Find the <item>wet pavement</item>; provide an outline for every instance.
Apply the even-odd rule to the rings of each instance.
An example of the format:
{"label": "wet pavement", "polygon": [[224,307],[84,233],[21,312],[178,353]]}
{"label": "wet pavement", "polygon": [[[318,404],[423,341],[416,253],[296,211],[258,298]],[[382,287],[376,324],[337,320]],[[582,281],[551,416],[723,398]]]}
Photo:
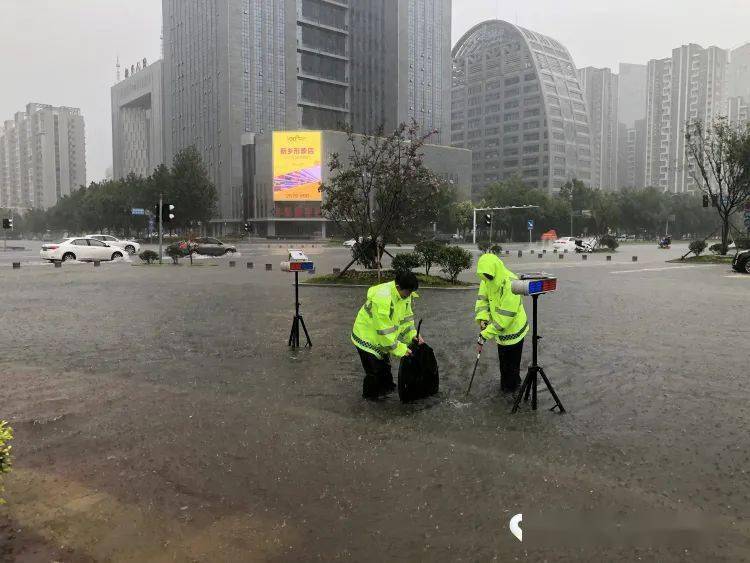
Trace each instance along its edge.
{"label": "wet pavement", "polygon": [[[500,394],[496,352],[485,353],[470,398],[464,396],[474,359],[473,291],[424,291],[415,308],[424,321],[423,335],[435,349],[441,369],[441,395],[416,405],[401,405],[395,396],[379,404],[361,401],[361,367],[347,336],[365,291],[360,288],[302,288],[302,311],[315,346],[294,353],[285,347],[293,314],[291,275],[277,271],[285,246],[241,245],[236,269],[226,259],[201,261],[200,267],[67,264],[61,269],[24,263],[19,271],[0,261],[3,400],[0,415],[15,427],[16,471],[6,479],[8,507],[0,509],[0,541],[12,555],[64,560],[347,560],[458,561],[509,560],[741,560],[750,558],[750,392],[747,387],[750,276],[735,275],[725,266],[688,266],[664,263],[687,250],[659,251],[650,245],[625,245],[607,262],[605,256],[508,256],[507,265],[516,272],[543,270],[560,276],[560,291],[540,299],[540,359],[568,413],[552,414],[549,394],[540,390],[540,410],[510,415],[511,399]],[[345,250],[304,244],[323,273],[346,262]],[[523,543],[508,532],[508,521],[523,512]],[[3,529],[21,530],[9,541]],[[531,359],[528,341],[522,365]]]}

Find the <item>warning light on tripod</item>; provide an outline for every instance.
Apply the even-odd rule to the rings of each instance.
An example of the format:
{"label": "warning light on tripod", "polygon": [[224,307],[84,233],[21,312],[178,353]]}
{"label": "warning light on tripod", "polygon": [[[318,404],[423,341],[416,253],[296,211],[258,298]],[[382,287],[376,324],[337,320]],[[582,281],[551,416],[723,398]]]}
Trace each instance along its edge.
{"label": "warning light on tripod", "polygon": [[557,279],[543,274],[528,274],[521,276],[521,279],[512,281],[511,289],[514,294],[531,296],[535,295],[539,295],[551,292],[556,291],[557,287]]}

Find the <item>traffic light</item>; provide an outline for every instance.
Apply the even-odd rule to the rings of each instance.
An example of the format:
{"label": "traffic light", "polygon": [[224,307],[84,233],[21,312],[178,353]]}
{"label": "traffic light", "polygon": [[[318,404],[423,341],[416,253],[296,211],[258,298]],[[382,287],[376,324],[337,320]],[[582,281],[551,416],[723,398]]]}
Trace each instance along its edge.
{"label": "traffic light", "polygon": [[704,208],[708,208],[710,204],[709,203],[709,196],[706,194],[704,194],[703,197],[703,206]]}
{"label": "traffic light", "polygon": [[485,222],[485,223],[487,226],[491,226],[492,224],[492,217],[490,214],[486,214],[484,218]]}
{"label": "traffic light", "polygon": [[13,218],[7,218],[3,219],[3,229],[8,230],[13,229]]}
{"label": "traffic light", "polygon": [[175,218],[175,207],[173,204],[165,203],[162,207],[162,223],[168,223],[172,222]]}

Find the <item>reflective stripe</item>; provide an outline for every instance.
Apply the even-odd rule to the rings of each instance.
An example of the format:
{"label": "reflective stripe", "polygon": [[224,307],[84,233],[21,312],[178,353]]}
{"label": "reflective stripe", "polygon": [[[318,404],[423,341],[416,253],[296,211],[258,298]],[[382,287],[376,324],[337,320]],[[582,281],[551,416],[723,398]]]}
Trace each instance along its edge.
{"label": "reflective stripe", "polygon": [[503,332],[503,328],[497,323],[493,321],[492,321],[491,325],[499,331]]}
{"label": "reflective stripe", "polygon": [[385,350],[378,346],[374,344],[368,342],[358,337],[356,334],[352,333],[351,338],[358,344],[372,352],[380,359],[385,352]]}
{"label": "reflective stripe", "polygon": [[377,333],[380,335],[388,335],[393,333],[397,331],[399,327],[394,326],[387,329],[378,330]]}
{"label": "reflective stripe", "polygon": [[489,301],[489,297],[485,295],[479,295],[477,299],[479,301]]}
{"label": "reflective stripe", "polygon": [[372,303],[371,301],[367,301],[363,307],[363,308],[368,315],[369,317],[373,318],[372,307]]}
{"label": "reflective stripe", "polygon": [[387,347],[384,347],[385,350],[394,350],[399,347],[400,342],[396,341],[391,345]]}
{"label": "reflective stripe", "polygon": [[511,317],[515,317],[518,313],[514,312],[497,308],[495,311],[499,314],[503,316]]}
{"label": "reflective stripe", "polygon": [[416,331],[417,329],[418,328],[413,325],[411,325],[411,326],[401,331],[401,334],[398,335],[398,339],[401,340],[401,339],[412,331]]}
{"label": "reflective stripe", "polygon": [[412,331],[416,331],[416,328],[414,324],[411,324],[411,325],[404,329],[399,335],[399,339],[408,334]]}
{"label": "reflective stripe", "polygon": [[413,321],[415,317],[414,315],[410,315],[412,316],[405,317],[400,324],[405,324],[406,322]]}
{"label": "reflective stripe", "polygon": [[499,336],[498,335],[497,340],[503,341],[507,341],[515,339],[521,336],[528,327],[528,321],[522,328],[521,330],[514,334],[508,335]]}
{"label": "reflective stripe", "polygon": [[475,309],[475,313],[488,312],[490,311],[490,309],[489,305],[485,305],[487,306],[481,306]]}

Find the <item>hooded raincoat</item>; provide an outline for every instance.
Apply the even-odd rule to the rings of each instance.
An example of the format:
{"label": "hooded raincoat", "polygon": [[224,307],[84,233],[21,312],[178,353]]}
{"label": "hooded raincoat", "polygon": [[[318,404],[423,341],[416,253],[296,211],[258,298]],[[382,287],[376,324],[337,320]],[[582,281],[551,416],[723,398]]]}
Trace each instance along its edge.
{"label": "hooded raincoat", "polygon": [[[502,261],[494,254],[486,254],[480,257],[477,267],[477,275],[481,280],[478,297],[475,306],[475,319],[478,323],[487,322],[487,328],[480,333],[485,340],[495,339],[500,346],[508,346],[518,343],[525,337],[529,330],[528,320],[523,304],[521,296],[513,294],[511,290],[511,281],[519,278],[513,273],[507,269]],[[486,279],[485,274],[493,276],[492,280]]]}
{"label": "hooded raincoat", "polygon": [[394,281],[369,288],[367,295],[367,301],[358,313],[352,332],[351,339],[356,347],[381,359],[393,355],[397,357],[402,357],[407,353],[408,345],[417,334],[412,307],[412,299],[419,296],[414,291],[407,299],[400,296]]}

